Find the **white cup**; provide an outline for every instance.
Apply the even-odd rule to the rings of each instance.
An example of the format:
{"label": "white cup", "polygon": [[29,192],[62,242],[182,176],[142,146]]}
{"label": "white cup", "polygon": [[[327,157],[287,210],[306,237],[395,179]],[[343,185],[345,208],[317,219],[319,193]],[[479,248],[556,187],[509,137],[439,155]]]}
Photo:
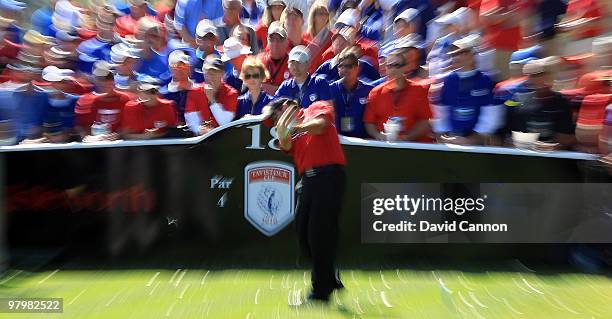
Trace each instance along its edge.
{"label": "white cup", "polygon": [[397,122],[387,122],[383,124],[384,128],[384,131],[387,138],[387,141],[393,142],[398,140],[398,136],[400,132],[401,126],[401,124]]}
{"label": "white cup", "polygon": [[529,133],[514,131],[512,131],[512,137],[514,144],[515,147],[518,148],[526,149],[531,148],[531,147],[534,143],[538,141],[540,133]]}

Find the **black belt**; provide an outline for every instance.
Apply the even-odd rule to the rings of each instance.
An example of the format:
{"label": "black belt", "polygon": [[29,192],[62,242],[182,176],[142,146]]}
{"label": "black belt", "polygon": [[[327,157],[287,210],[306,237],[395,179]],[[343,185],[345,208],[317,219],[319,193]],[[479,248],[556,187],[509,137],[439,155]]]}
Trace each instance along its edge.
{"label": "black belt", "polygon": [[330,164],[332,165],[327,165],[315,167],[308,168],[304,170],[303,177],[314,177],[319,175],[336,171],[343,168],[343,165],[337,164]]}

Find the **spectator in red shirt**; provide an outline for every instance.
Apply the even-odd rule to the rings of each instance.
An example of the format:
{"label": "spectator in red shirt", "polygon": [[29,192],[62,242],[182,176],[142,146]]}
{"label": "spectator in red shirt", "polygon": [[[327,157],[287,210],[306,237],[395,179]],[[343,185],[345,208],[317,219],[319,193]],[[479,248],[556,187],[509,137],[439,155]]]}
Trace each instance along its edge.
{"label": "spectator in red shirt", "polygon": [[266,93],[274,95],[278,88],[283,82],[291,77],[288,67],[288,52],[287,48],[288,44],[287,35],[286,31],[280,22],[275,21],[270,24],[268,31],[268,46],[266,50],[259,54],[258,58],[260,59],[270,73],[270,77],[263,85],[263,89]]}
{"label": "spectator in red shirt", "polygon": [[237,108],[237,104],[238,92],[228,85],[223,82],[223,78],[225,67],[221,59],[213,55],[206,58],[204,66],[205,76],[205,85],[193,88],[188,95],[185,110],[185,121],[189,128],[197,135],[201,135],[205,134],[214,128],[228,123],[234,119]]}
{"label": "spectator in red shirt", "polygon": [[168,127],[175,127],[177,122],[176,115],[174,110],[173,101],[163,99],[158,97],[159,85],[153,81],[141,81],[138,85],[138,98],[127,103],[122,113],[121,134],[125,139],[134,139],[141,140],[159,138],[163,137],[166,133]]}
{"label": "spectator in red shirt", "polygon": [[[77,131],[83,139],[84,142],[96,142],[110,140],[114,140],[118,138],[118,132],[121,125],[121,113],[126,103],[132,99],[132,96],[126,93],[116,91],[114,88],[114,79],[111,67],[106,61],[99,61],[94,64],[93,74],[96,90],[80,97],[75,108],[76,120],[75,126]],[[103,131],[90,130],[95,123],[97,127],[103,127]]]}
{"label": "spectator in red shirt", "polygon": [[387,136],[384,132],[384,124],[392,118],[397,118],[400,124],[399,140],[408,141],[431,142],[429,135],[431,129],[429,121],[432,116],[428,96],[428,87],[407,79],[405,74],[408,70],[408,62],[402,53],[392,52],[386,60],[386,64],[389,80],[373,89],[369,94],[368,101],[364,116],[364,121],[367,133],[372,137],[378,140],[387,140]]}
{"label": "spectator in red shirt", "polygon": [[260,48],[268,48],[268,29],[272,22],[279,21],[283,11],[286,7],[286,3],[285,0],[267,0],[267,6],[265,9],[262,17],[259,24],[255,27],[255,31],[258,42]]}

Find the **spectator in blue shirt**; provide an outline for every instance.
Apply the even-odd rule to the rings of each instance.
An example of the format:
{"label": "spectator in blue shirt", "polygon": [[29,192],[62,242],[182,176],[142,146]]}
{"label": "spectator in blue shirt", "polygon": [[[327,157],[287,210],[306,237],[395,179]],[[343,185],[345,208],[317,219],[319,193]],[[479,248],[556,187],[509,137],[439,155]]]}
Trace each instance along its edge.
{"label": "spectator in blue shirt", "polygon": [[257,115],[261,114],[263,107],[267,105],[272,101],[273,97],[267,94],[262,88],[262,83],[269,78],[269,74],[264,65],[260,60],[252,56],[246,58],[242,66],[242,70],[240,76],[248,90],[247,92],[238,97],[238,102],[237,111],[235,119],[239,119],[247,115]]}
{"label": "spectator in blue shirt", "polygon": [[428,23],[436,16],[434,8],[430,0],[405,0],[401,1],[397,1],[394,7],[395,11],[395,15],[398,16],[410,8],[418,10],[418,26],[416,32],[420,35],[422,39],[426,39],[427,33]]}
{"label": "spectator in blue shirt", "polygon": [[190,77],[192,65],[191,57],[184,51],[180,50],[177,50],[170,53],[168,60],[170,71],[172,76],[171,81],[160,89],[159,93],[164,98],[175,102],[174,104],[178,125],[184,125],[185,123],[184,115],[189,91],[190,91],[196,87],[195,82]]}
{"label": "spectator in blue shirt", "polygon": [[384,30],[384,22],[382,10],[379,6],[378,9],[376,6],[372,5],[364,11],[367,13],[363,14],[367,17],[363,23],[361,27],[360,34],[364,37],[373,41],[377,42],[381,41],[383,36]]}
{"label": "spectator in blue shirt", "polygon": [[74,134],[75,110],[75,106],[79,96],[66,93],[70,88],[72,80],[73,82],[74,71],[67,69],[61,69],[54,66],[49,66],[42,70],[42,79],[50,83],[52,87],[46,91],[48,101],[44,116],[44,138],[43,142],[60,143],[68,142]]}
{"label": "spectator in blue shirt", "polygon": [[120,16],[120,12],[113,7],[109,6],[105,6],[100,12],[105,12],[99,16],[96,23],[97,29],[97,36],[81,43],[77,48],[79,56],[78,66],[80,70],[86,73],[90,73],[93,68],[93,64],[98,61],[111,62],[110,54],[114,38],[114,32],[113,30],[116,18]]}
{"label": "spectator in blue shirt", "polygon": [[341,135],[363,138],[368,137],[363,120],[364,111],[367,104],[369,94],[373,86],[358,78],[360,65],[362,61],[358,59],[359,55],[359,50],[355,47],[345,49],[341,52],[338,58],[338,68],[341,78],[330,85],[331,96],[333,97],[334,105],[336,116],[336,127]]}
{"label": "spectator in blue shirt", "polygon": [[212,54],[218,57],[222,57],[215,45],[218,41],[218,34],[217,29],[212,22],[212,21],[204,19],[199,22],[196,31],[196,39],[195,41],[196,45],[193,69],[193,79],[198,83],[204,82],[203,64],[206,57]]}
{"label": "spectator in blue shirt", "polygon": [[504,117],[503,105],[496,105],[493,97],[494,83],[490,77],[477,69],[474,55],[474,51],[478,44],[478,36],[472,35],[452,43],[456,50],[449,52],[458,71],[453,72],[445,78],[442,89],[439,103],[436,107],[436,118],[432,123],[434,131],[438,136],[439,142],[465,145],[483,144],[503,125]]}
{"label": "spectator in blue shirt", "polygon": [[196,28],[199,22],[203,19],[207,19],[212,21],[219,20],[223,15],[223,8],[222,1],[218,0],[188,0],[186,4],[181,1],[177,1],[175,20],[175,26],[181,35],[184,41],[193,45],[195,45],[195,40]]}
{"label": "spectator in blue shirt", "polygon": [[132,47],[131,47],[124,43],[115,44],[111,49],[111,61],[115,66],[114,80],[115,86],[118,90],[128,91],[132,91],[136,89],[135,84],[137,76],[134,71],[134,69],[140,58],[141,51]]}
{"label": "spectator in blue shirt", "polygon": [[[338,56],[334,58],[325,62],[315,71],[315,75],[324,77],[329,83],[336,81],[342,77],[339,74],[339,62]],[[359,59],[358,75],[359,79],[368,82],[372,82],[380,79],[380,74],[372,64],[365,60]]]}
{"label": "spectator in blue shirt", "polygon": [[44,117],[48,102],[46,93],[39,87],[34,84],[34,80],[40,79],[40,69],[22,64],[9,65],[11,72],[11,81],[0,84],[0,104],[7,105],[7,113],[13,121],[16,132],[17,141],[19,142],[25,139],[39,139],[42,135],[42,126]]}
{"label": "spectator in blue shirt", "polygon": [[143,34],[143,40],[141,44],[141,57],[139,65],[135,72],[162,80],[163,84],[169,81],[168,75],[169,75],[168,61],[169,49],[166,44],[161,25],[158,21],[150,17],[143,17],[139,22],[139,34]]}
{"label": "spectator in blue shirt", "polygon": [[275,98],[285,97],[297,100],[299,104],[302,108],[306,108],[316,101],[331,101],[332,99],[328,82],[324,79],[320,77],[312,76],[308,73],[310,58],[306,47],[300,45],[293,48],[290,52],[288,62],[289,71],[293,77],[283,82],[275,94]]}
{"label": "spectator in blue shirt", "polygon": [[242,0],[242,8],[240,12],[240,18],[251,27],[255,27],[259,22],[263,14],[265,7],[265,2],[260,0]]}

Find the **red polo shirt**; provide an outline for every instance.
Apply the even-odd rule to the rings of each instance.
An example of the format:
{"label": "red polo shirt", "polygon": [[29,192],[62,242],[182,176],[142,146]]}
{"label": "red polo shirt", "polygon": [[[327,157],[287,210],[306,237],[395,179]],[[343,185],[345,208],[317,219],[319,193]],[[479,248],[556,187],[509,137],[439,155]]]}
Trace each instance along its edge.
{"label": "red polo shirt", "polygon": [[[219,125],[215,119],[210,108],[209,103],[204,90],[204,84],[193,87],[188,93],[185,108],[185,113],[196,112],[200,112],[200,119],[203,121],[211,121],[210,126],[213,127],[218,127]],[[216,95],[217,103],[220,103],[226,111],[235,112],[237,111],[238,98],[239,94],[235,89],[224,83],[222,83]]]}
{"label": "red polo shirt", "polygon": [[[421,120],[429,120],[432,116],[428,96],[428,86],[419,84],[410,80],[402,90],[394,93],[395,80],[390,80],[374,88],[369,94],[368,100],[363,119],[365,123],[370,123],[375,125],[380,132],[384,131],[384,123],[391,117],[400,117],[402,120],[402,129],[401,134],[405,134],[410,131],[415,124]],[[416,140],[420,142],[431,142],[431,139],[425,135]]]}
{"label": "red polo shirt", "polygon": [[76,125],[88,129],[91,127],[94,122],[111,123],[112,132],[118,132],[121,125],[121,114],[127,102],[128,102],[132,99],[132,95],[122,92],[116,91],[112,96],[98,94],[94,92],[83,95],[78,100],[75,108],[76,120]]}
{"label": "red polo shirt", "polygon": [[301,176],[306,169],[316,167],[335,164],[346,165],[346,160],[338,135],[335,125],[334,110],[330,104],[323,101],[319,101],[312,104],[307,108],[298,110],[298,116],[304,123],[320,116],[324,116],[327,121],[326,129],[320,134],[297,133],[292,136],[292,147],[288,152],[293,156],[296,167]]}
{"label": "red polo shirt", "polygon": [[146,106],[142,101],[130,101],[126,104],[122,114],[122,131],[139,134],[140,133],[144,133],[146,129],[154,129],[156,128],[164,131],[169,127],[175,127],[177,122],[176,115],[174,110],[173,101],[158,98],[155,105],[151,106]]}
{"label": "red polo shirt", "polygon": [[264,51],[258,55],[259,60],[265,65],[270,75],[270,79],[264,83],[274,84],[272,85],[280,86],[284,80],[290,79],[291,75],[288,69],[288,58],[287,54],[282,60],[276,62],[272,60],[269,51]]}

